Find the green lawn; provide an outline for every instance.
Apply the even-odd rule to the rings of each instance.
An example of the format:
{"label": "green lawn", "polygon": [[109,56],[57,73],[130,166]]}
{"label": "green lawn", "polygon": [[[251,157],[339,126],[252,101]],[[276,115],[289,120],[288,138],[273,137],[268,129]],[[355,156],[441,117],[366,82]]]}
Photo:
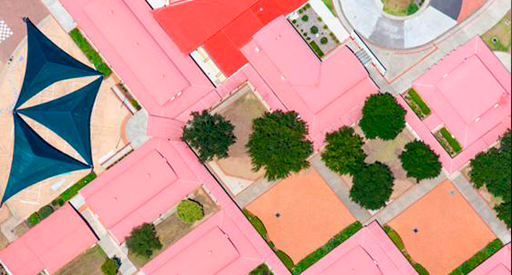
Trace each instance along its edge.
{"label": "green lawn", "polygon": [[440,133],[454,152],[457,153],[461,151],[462,149],[461,145],[459,143],[444,126],[440,131]]}
{"label": "green lawn", "polygon": [[99,72],[104,75],[105,78],[111,75],[112,72],[109,66],[106,64],[98,53],[90,44],[77,28],[74,28],[69,34],[73,40],[86,56],[88,60],[92,63]]}
{"label": "green lawn", "polygon": [[499,22],[481,36],[483,40],[486,44],[491,50],[496,51],[509,52],[511,47],[511,30],[512,32],[511,23],[511,15],[510,10]]}
{"label": "green lawn", "polygon": [[61,199],[65,202],[69,200],[77,194],[78,194],[78,191],[84,187],[97,177],[97,175],[93,172],[91,172],[76,183],[72,186],[65,190],[59,197]]}
{"label": "green lawn", "polygon": [[410,88],[405,97],[406,100],[415,113],[422,119],[429,115],[431,113],[431,109],[428,106],[422,99],[418,93],[412,88]]}
{"label": "green lawn", "polygon": [[450,275],[464,275],[469,273],[479,265],[498,251],[503,247],[503,243],[499,239],[495,239],[495,240],[491,242],[485,247],[449,274]]}
{"label": "green lawn", "polygon": [[327,7],[332,13],[335,17],[337,17],[335,9],[333,3],[334,0],[322,0]]}

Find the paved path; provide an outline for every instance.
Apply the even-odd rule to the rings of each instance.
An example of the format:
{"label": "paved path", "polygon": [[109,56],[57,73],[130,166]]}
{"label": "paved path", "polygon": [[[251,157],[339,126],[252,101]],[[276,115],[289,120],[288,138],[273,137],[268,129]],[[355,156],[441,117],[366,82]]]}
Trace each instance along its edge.
{"label": "paved path", "polygon": [[382,225],[387,223],[422,197],[446,179],[444,171],[437,178],[429,180],[422,181],[395,200],[388,204],[385,208],[381,210],[374,216],[370,219],[365,222],[366,225],[375,220],[376,220]]}
{"label": "paved path", "polygon": [[447,1],[443,0],[433,0],[429,3],[426,3],[418,12],[408,17],[397,17],[385,15],[382,11],[382,4],[380,0],[370,0],[366,1],[354,0],[339,0],[344,15],[357,32],[374,43],[383,47],[394,49],[407,49],[422,46],[432,41],[453,27],[457,24],[456,20],[459,13],[462,0]]}
{"label": "paved path", "polygon": [[464,176],[459,173],[453,177],[452,176],[452,181],[461,193],[473,208],[484,221],[487,225],[494,233],[503,243],[509,243],[511,240],[511,234],[504,223],[496,217],[496,213],[492,210],[489,207],[484,200],[467,180]]}
{"label": "paved path", "polygon": [[311,166],[315,168],[321,176],[347,208],[356,219],[361,222],[364,222],[370,218],[371,214],[366,210],[350,199],[349,194],[349,190],[346,185],[342,180],[340,176],[328,168],[321,159],[321,155],[317,155],[310,160]]}
{"label": "paved path", "polygon": [[251,203],[255,199],[260,196],[280,181],[269,181],[264,178],[253,183],[234,198],[235,201],[240,208],[244,208]]}

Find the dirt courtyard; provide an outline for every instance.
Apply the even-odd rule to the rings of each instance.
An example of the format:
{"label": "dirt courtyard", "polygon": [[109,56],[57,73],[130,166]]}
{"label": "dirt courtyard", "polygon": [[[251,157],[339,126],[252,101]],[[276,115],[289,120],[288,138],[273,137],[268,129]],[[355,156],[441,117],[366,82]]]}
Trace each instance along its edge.
{"label": "dirt courtyard", "polygon": [[445,181],[438,186],[392,220],[389,224],[400,236],[407,250],[413,259],[425,267],[431,275],[444,275],[449,273],[484,247],[496,237],[456,188],[450,181]]}
{"label": "dirt courtyard", "polygon": [[310,168],[283,180],[250,204],[247,209],[255,215],[259,217],[264,224],[268,232],[269,239],[275,244],[276,248],[283,251],[291,257],[295,264],[324,244],[336,234],[356,220],[322,178],[315,169]]}

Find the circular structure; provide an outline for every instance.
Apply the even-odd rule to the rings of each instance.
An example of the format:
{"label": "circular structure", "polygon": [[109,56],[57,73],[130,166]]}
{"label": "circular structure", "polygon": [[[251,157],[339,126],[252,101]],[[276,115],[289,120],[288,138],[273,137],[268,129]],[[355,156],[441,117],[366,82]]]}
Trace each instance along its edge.
{"label": "circular structure", "polygon": [[436,0],[425,1],[417,12],[409,16],[401,17],[388,14],[383,11],[384,6],[381,0],[357,1],[359,0],[339,0],[344,15],[349,22],[356,31],[371,42],[382,47],[394,49],[406,49],[420,47],[432,41],[440,36],[463,20],[483,4],[485,0],[472,1],[468,0],[456,0],[452,1]]}

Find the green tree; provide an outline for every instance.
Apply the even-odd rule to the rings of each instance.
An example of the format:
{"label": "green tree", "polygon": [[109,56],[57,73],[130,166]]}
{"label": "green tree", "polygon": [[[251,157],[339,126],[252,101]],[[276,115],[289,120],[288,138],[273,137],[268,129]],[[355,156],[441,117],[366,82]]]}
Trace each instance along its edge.
{"label": "green tree", "polygon": [[130,235],[126,240],[126,244],[130,252],[135,254],[141,256],[148,258],[152,255],[154,251],[162,248],[162,244],[158,238],[155,226],[152,224],[145,223],[133,229]]}
{"label": "green tree", "polygon": [[101,266],[101,270],[104,275],[115,275],[118,273],[119,269],[119,264],[117,260],[115,259],[110,258],[106,258],[102,265]]}
{"label": "green tree", "polygon": [[285,112],[278,110],[271,112],[267,112],[261,117],[257,118],[253,121],[252,132],[247,144],[248,152],[251,158],[254,172],[265,167],[265,177],[269,180],[275,180],[285,178],[292,172],[297,172],[304,168],[310,167],[307,159],[313,152],[312,142],[306,138],[308,131],[307,125],[304,121],[300,119],[297,113],[293,111]]}
{"label": "green tree", "polygon": [[196,221],[201,220],[204,216],[204,211],[202,205],[194,201],[190,200],[182,200],[179,204],[177,208],[177,217],[186,223],[191,224],[195,222]]}
{"label": "green tree", "polygon": [[350,198],[355,202],[367,209],[374,210],[380,209],[381,207],[385,206],[386,201],[388,201],[393,191],[394,179],[392,172],[388,166],[379,162],[374,163],[366,166],[353,177],[353,185],[350,191]]}
{"label": "green tree", "polygon": [[364,144],[362,137],[356,134],[353,128],[345,126],[334,132],[328,133],[327,132],[325,140],[327,143],[325,150],[321,155],[322,159],[325,163],[327,167],[336,172],[343,175],[349,173],[353,175],[365,165],[364,160],[365,162],[366,155],[362,148]]}
{"label": "green tree", "polygon": [[362,110],[363,115],[359,125],[368,139],[380,138],[383,140],[392,140],[405,128],[405,119],[406,111],[396,100],[391,94],[387,93],[383,94],[373,94],[366,99],[364,106]]}
{"label": "green tree", "polygon": [[234,126],[222,116],[218,114],[211,114],[204,110],[200,113],[196,112],[191,112],[192,118],[183,129],[182,138],[183,141],[189,144],[198,151],[200,161],[202,162],[211,161],[214,157],[223,158],[228,157],[228,152],[229,146],[235,143],[236,138],[233,132]]}
{"label": "green tree", "polygon": [[403,169],[407,172],[407,176],[415,178],[417,182],[418,182],[424,179],[428,179],[437,177],[441,172],[442,166],[439,160],[439,156],[431,150],[430,146],[421,141],[416,140],[406,144],[404,150],[399,157],[401,161]]}
{"label": "green tree", "polygon": [[497,217],[500,219],[507,225],[508,229],[512,228],[511,227],[511,214],[512,216],[511,207],[511,201],[509,200],[507,200],[494,207],[494,209],[497,213]]}

